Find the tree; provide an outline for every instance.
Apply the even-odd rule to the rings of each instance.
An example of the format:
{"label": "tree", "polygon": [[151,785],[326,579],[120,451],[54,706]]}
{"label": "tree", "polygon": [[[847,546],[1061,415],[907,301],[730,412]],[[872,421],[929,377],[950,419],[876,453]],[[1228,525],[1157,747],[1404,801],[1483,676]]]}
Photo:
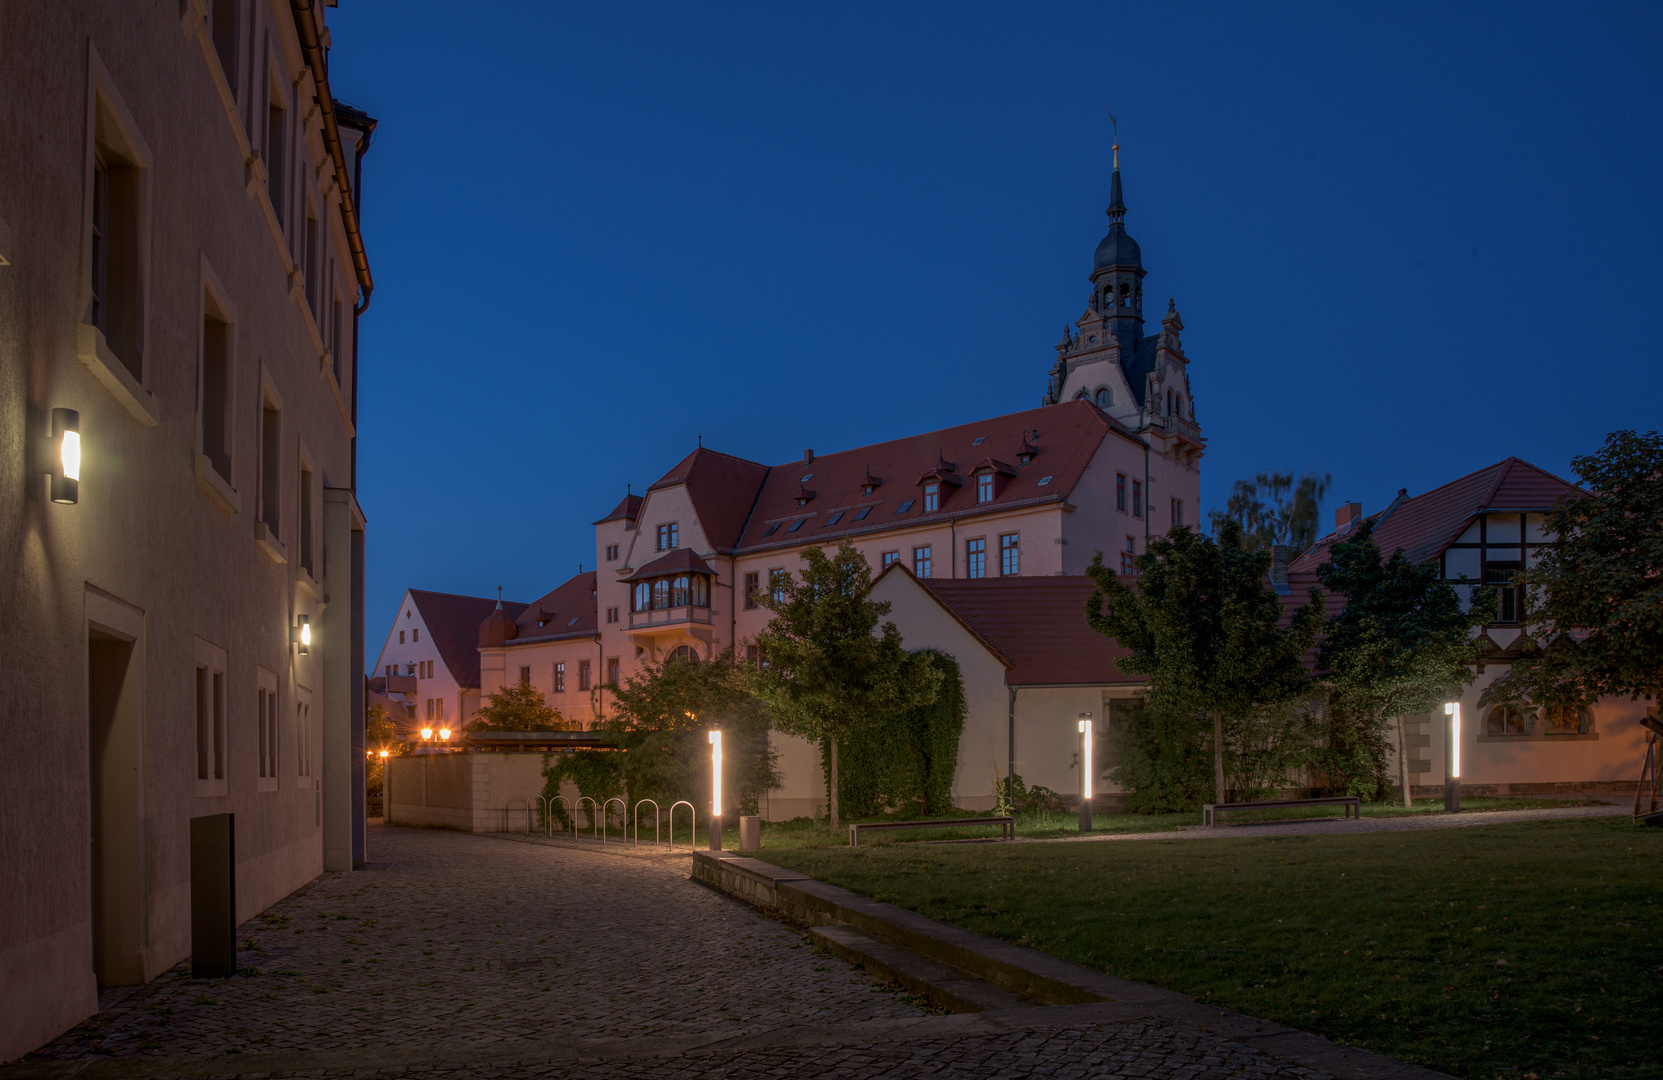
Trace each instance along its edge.
{"label": "tree", "polygon": [[624,754],[619,755],[622,777],[632,799],[652,798],[666,804],[679,798],[709,800],[709,744],[705,733],[711,726],[722,729],[726,790],[741,814],[756,814],[760,796],[780,783],[773,752],[767,737],[773,719],[765,704],[750,691],[748,672],[735,663],[732,648],[707,661],[669,659],[661,663],[645,663],[641,674],[628,677],[615,691],[615,713],[605,726],[615,734]]}
{"label": "tree", "polygon": [[1296,557],[1311,546],[1319,536],[1319,505],[1331,483],[1331,474],[1310,472],[1296,479],[1292,474],[1260,472],[1253,481],[1237,480],[1232,488],[1224,510],[1209,513],[1215,537],[1221,537],[1225,521],[1234,521],[1242,530],[1242,547],[1249,552],[1269,551],[1276,544],[1288,545],[1290,557]]}
{"label": "tree", "polygon": [[508,684],[489,695],[487,704],[478,710],[476,719],[467,726],[469,731],[554,731],[575,729],[578,725],[565,720],[556,709],[547,705],[541,692],[529,684]]}
{"label": "tree", "polygon": [[1321,595],[1312,588],[1309,601],[1294,612],[1288,627],[1280,628],[1282,605],[1264,583],[1272,560],[1269,553],[1244,551],[1240,524],[1226,519],[1216,541],[1181,527],[1149,542],[1147,551],[1135,560],[1139,578],[1134,590],[1103,565],[1100,551],[1087,571],[1098,587],[1087,601],[1087,620],[1094,630],[1115,640],[1131,654],[1117,663],[1125,672],[1149,676],[1148,707],[1164,720],[1205,715],[1211,720],[1215,800],[1227,802],[1225,761],[1226,721],[1233,727],[1309,691],[1309,682],[1303,659],[1322,622]]}
{"label": "tree", "polygon": [[366,794],[380,794],[383,783],[385,760],[380,753],[385,750],[389,757],[404,756],[410,752],[410,745],[401,735],[385,706],[378,703],[368,707],[365,716],[365,743],[368,756],[366,775]]}
{"label": "tree", "polygon": [[1573,459],[1572,466],[1589,493],[1561,498],[1543,523],[1552,540],[1522,576],[1527,588],[1526,631],[1543,649],[1515,660],[1510,670],[1484,691],[1483,704],[1520,699],[1546,705],[1586,705],[1605,695],[1656,700],[1663,692],[1663,440],[1656,431],[1642,435],[1626,429],[1609,434],[1599,452]]}
{"label": "tree", "polygon": [[1337,792],[1376,798],[1387,788],[1385,728],[1392,718],[1398,718],[1401,784],[1405,806],[1411,805],[1402,716],[1432,711],[1474,679],[1479,647],[1472,631],[1491,619],[1490,593],[1475,597],[1471,609],[1465,609],[1455,588],[1441,580],[1437,562],[1412,563],[1400,549],[1384,561],[1372,535],[1374,522],[1365,519],[1349,538],[1331,545],[1328,559],[1318,569],[1319,580],[1327,588],[1346,597],[1345,607],[1327,623],[1318,661],[1331,681],[1327,737],[1316,762]]}
{"label": "tree", "polygon": [[839,741],[935,699],[942,674],[934,664],[907,654],[895,623],[882,621],[891,605],[870,600],[871,572],[865,558],[846,540],[831,558],[814,546],[801,553],[804,566],[800,580],[785,571],[758,600],[775,614],[757,642],[763,662],[753,676],[754,691],[773,709],[778,729],[819,742],[828,762],[830,820],[834,829],[839,823],[837,754]]}

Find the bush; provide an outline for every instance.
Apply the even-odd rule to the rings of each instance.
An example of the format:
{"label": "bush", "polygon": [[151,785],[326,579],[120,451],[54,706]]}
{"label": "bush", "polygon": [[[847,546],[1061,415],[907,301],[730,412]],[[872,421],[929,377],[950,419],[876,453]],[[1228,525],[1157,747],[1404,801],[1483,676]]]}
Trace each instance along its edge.
{"label": "bush", "polygon": [[[907,709],[843,740],[839,746],[841,783],[839,793],[842,814],[851,817],[873,816],[887,811],[930,816],[952,812],[952,783],[957,767],[959,743],[965,717],[964,691],[956,659],[943,652],[927,648],[911,654],[912,662],[935,672],[941,681],[935,701]],[[822,766],[830,785],[829,755],[822,746]]]}

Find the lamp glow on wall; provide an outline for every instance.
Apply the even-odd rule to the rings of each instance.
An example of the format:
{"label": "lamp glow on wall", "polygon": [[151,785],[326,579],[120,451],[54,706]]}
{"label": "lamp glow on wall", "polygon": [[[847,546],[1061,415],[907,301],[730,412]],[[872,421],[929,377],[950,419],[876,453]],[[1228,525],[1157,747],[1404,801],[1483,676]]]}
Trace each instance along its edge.
{"label": "lamp glow on wall", "polygon": [[712,790],[710,840],[710,850],[721,850],[722,780],[722,748],[721,731],[713,728],[708,734],[711,749]]}
{"label": "lamp glow on wall", "polygon": [[299,655],[308,655],[311,642],[311,634],[309,620],[309,615],[302,614],[297,617],[297,621],[292,634]]}
{"label": "lamp glow on wall", "polygon": [[43,471],[49,475],[49,490],[51,502],[73,506],[78,503],[78,486],[82,458],[78,410],[54,408],[51,413],[51,430],[48,438]]}

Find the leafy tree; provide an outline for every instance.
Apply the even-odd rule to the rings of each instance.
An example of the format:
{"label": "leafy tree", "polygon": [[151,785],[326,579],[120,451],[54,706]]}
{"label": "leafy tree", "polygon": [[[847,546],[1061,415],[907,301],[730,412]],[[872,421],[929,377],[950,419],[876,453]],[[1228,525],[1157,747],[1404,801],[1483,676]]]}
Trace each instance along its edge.
{"label": "leafy tree", "polygon": [[1514,661],[1509,671],[1484,691],[1484,704],[1521,699],[1547,705],[1586,705],[1605,695],[1656,698],[1663,694],[1663,440],[1656,431],[1642,434],[1627,430],[1610,433],[1599,452],[1573,459],[1572,466],[1589,493],[1560,499],[1544,523],[1553,540],[1523,575],[1532,602],[1525,613],[1527,633],[1545,649]]}
{"label": "leafy tree", "polygon": [[935,699],[942,675],[934,664],[907,654],[895,623],[882,621],[891,606],[870,599],[871,573],[865,558],[846,540],[830,558],[816,546],[803,551],[801,579],[785,572],[777,583],[778,600],[771,589],[758,599],[775,614],[757,641],[764,662],[752,678],[756,693],[772,708],[778,729],[819,742],[827,759],[830,821],[834,828],[839,824],[838,742]]}
{"label": "leafy tree", "polygon": [[732,648],[707,661],[669,659],[662,663],[646,663],[641,674],[629,677],[615,691],[615,714],[606,724],[626,752],[620,756],[621,777],[632,799],[651,798],[666,807],[677,799],[709,804],[709,727],[719,727],[723,732],[725,790],[741,814],[757,814],[760,796],[780,782],[768,738],[772,717],[764,703],[750,692],[748,672],[736,664]]}
{"label": "leafy tree", "polygon": [[1328,559],[1318,569],[1319,580],[1327,588],[1346,597],[1345,607],[1327,622],[1318,665],[1328,672],[1331,687],[1326,735],[1313,763],[1336,792],[1378,799],[1388,790],[1386,727],[1394,717],[1398,719],[1402,794],[1406,806],[1411,804],[1402,716],[1433,711],[1474,679],[1478,653],[1474,630],[1493,617],[1492,594],[1478,595],[1470,609],[1465,609],[1455,588],[1441,580],[1437,562],[1412,563],[1399,548],[1385,561],[1373,536],[1374,521],[1365,519],[1348,538],[1330,546]]}
{"label": "leafy tree", "polygon": [[368,754],[366,773],[366,794],[376,795],[382,792],[385,761],[380,755],[384,749],[390,757],[407,756],[411,748],[384,706],[378,703],[370,706],[365,713],[365,743]]}
{"label": "leafy tree", "polygon": [[1276,544],[1288,545],[1291,559],[1307,549],[1320,537],[1319,505],[1331,483],[1331,474],[1310,472],[1296,478],[1290,473],[1261,472],[1252,480],[1237,480],[1232,488],[1224,510],[1209,513],[1215,537],[1222,537],[1223,523],[1233,520],[1242,530],[1241,547],[1250,552],[1269,551]]}
{"label": "leafy tree", "polygon": [[1211,721],[1215,801],[1227,802],[1225,763],[1227,726],[1233,729],[1269,708],[1294,700],[1310,690],[1303,658],[1322,622],[1321,594],[1313,588],[1309,601],[1294,612],[1288,628],[1278,627],[1283,612],[1276,595],[1263,584],[1271,563],[1270,553],[1244,551],[1239,523],[1224,521],[1218,541],[1179,527],[1152,541],[1135,562],[1139,577],[1136,589],[1121,582],[1102,562],[1101,551],[1087,570],[1097,587],[1087,603],[1087,620],[1094,630],[1117,641],[1131,653],[1118,664],[1125,672],[1149,676],[1147,703],[1152,715],[1182,746],[1200,735],[1193,719],[1204,715]]}
{"label": "leafy tree", "polygon": [[475,720],[469,724],[468,731],[556,731],[577,729],[579,725],[565,720],[555,708],[547,705],[541,692],[529,684],[514,683],[505,686],[489,695],[487,704],[479,709]]}
{"label": "leafy tree", "polygon": [[952,813],[952,785],[957,769],[960,739],[965,717],[965,700],[959,665],[950,654],[928,648],[913,655],[915,663],[935,666],[941,683],[935,700],[895,714],[890,721],[843,738],[839,750],[839,778],[840,812],[866,817],[887,810],[925,816]]}

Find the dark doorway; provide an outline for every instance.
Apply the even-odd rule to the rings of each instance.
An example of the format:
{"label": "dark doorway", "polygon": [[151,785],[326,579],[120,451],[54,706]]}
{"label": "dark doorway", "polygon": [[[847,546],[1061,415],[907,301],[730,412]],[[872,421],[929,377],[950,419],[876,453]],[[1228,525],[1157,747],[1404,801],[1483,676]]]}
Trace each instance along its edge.
{"label": "dark doorway", "polygon": [[95,627],[88,627],[88,676],[90,852],[94,966],[100,986],[135,985],[144,981],[144,907],[142,861],[142,677],[135,642]]}

